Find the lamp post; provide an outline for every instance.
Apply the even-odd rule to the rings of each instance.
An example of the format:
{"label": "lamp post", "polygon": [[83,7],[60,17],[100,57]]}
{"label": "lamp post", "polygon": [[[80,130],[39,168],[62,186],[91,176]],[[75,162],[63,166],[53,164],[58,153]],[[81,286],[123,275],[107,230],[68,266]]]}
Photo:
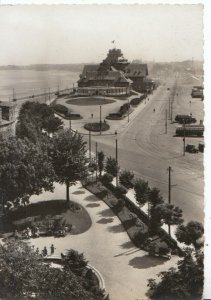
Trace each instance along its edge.
{"label": "lamp post", "polygon": [[102,112],[101,111],[102,109],[100,104],[100,134],[101,136],[102,127],[101,129],[102,125],[102,119],[101,121],[102,117]]}
{"label": "lamp post", "polygon": [[117,168],[116,181],[116,186],[118,186],[118,141],[116,138],[116,160]]}

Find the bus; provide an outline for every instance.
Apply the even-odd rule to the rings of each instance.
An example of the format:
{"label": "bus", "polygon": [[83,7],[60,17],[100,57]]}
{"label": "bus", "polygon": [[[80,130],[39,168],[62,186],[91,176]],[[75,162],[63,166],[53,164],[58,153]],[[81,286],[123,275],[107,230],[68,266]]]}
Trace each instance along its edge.
{"label": "bus", "polygon": [[176,128],[176,136],[188,136],[186,137],[193,136],[201,136],[199,137],[203,136],[204,130],[204,126],[202,125],[188,125],[186,126],[181,126]]}

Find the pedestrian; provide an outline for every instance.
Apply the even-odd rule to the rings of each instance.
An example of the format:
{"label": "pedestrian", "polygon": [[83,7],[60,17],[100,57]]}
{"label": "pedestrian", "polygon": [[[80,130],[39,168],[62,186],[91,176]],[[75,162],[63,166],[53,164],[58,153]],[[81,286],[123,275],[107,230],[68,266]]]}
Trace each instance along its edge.
{"label": "pedestrian", "polygon": [[39,254],[39,248],[37,247],[35,252],[38,256]]}
{"label": "pedestrian", "polygon": [[43,256],[47,256],[48,254],[48,252],[46,246],[45,246],[42,252]]}
{"label": "pedestrian", "polygon": [[91,118],[93,118],[93,112],[91,115]]}
{"label": "pedestrian", "polygon": [[50,248],[51,250],[51,255],[53,255],[55,250],[55,248],[53,244],[52,244]]}

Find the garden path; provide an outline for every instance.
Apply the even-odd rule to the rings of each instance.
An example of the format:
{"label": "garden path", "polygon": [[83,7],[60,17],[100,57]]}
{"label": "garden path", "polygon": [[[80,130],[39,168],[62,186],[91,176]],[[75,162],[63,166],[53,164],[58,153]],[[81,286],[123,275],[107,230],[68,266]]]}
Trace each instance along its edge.
{"label": "garden path", "polygon": [[[134,246],[121,224],[119,220],[113,213],[109,207],[102,201],[85,189],[79,183],[75,186],[71,187],[71,200],[78,202],[86,208],[92,220],[92,226],[88,231],[78,235],[69,235],[63,238],[43,237],[34,239],[30,242],[41,250],[46,245],[50,253],[50,246],[53,242],[55,246],[55,254],[59,256],[61,252],[65,253],[66,250],[71,248],[84,253],[86,258],[102,275],[105,281],[105,285],[111,300],[125,300],[148,299],[145,295],[147,288],[147,279],[155,277],[161,271],[167,270],[170,267],[174,266],[178,257],[172,257],[171,261],[163,258],[149,257],[147,253]],[[54,193],[46,192],[41,195],[31,197],[31,202],[36,202],[41,200],[58,199],[65,199],[65,186],[56,183]]]}

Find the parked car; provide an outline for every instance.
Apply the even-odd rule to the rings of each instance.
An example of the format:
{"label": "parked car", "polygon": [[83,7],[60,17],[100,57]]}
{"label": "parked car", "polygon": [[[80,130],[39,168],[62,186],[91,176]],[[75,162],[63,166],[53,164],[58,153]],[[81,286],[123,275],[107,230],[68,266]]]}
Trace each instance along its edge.
{"label": "parked car", "polygon": [[186,152],[193,153],[198,153],[199,152],[198,147],[197,149],[195,145],[187,144],[186,148]]}
{"label": "parked car", "polygon": [[199,151],[203,153],[204,151],[204,142],[200,142],[198,146]]}

